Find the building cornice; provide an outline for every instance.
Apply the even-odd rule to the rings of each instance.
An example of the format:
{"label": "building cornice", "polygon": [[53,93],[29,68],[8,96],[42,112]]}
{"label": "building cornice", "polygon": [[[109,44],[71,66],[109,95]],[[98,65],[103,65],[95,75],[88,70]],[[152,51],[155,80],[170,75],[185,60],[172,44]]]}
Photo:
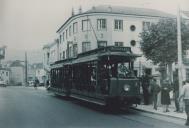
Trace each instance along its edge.
{"label": "building cornice", "polygon": [[176,19],[176,16],[174,17],[157,16],[149,15],[145,15],[131,14],[120,13],[112,12],[86,12],[84,13],[79,14],[75,15],[74,15],[68,18],[62,26],[60,27],[59,28],[56,32],[56,33],[60,32],[60,31],[69,21],[82,17],[87,16],[102,15],[118,15],[131,17],[142,18],[158,18],[162,19],[160,18],[165,19],[163,18],[170,19]]}

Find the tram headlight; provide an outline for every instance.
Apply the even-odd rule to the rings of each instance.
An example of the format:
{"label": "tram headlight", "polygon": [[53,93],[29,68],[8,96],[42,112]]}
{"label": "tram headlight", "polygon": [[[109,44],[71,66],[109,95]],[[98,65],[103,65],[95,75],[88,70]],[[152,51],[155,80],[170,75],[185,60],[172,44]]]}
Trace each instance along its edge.
{"label": "tram headlight", "polygon": [[124,91],[129,91],[130,90],[130,86],[128,85],[124,85],[123,87]]}

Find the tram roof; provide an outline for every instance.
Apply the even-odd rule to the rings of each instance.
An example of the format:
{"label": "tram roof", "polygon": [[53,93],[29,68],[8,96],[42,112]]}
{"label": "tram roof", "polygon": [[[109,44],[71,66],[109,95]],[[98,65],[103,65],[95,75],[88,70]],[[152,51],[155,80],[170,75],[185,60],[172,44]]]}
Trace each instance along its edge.
{"label": "tram roof", "polygon": [[53,64],[50,66],[57,65],[54,67],[60,67],[64,65],[74,64],[86,62],[98,60],[99,58],[107,56],[114,56],[124,58],[122,57],[133,58],[140,57],[141,55],[136,54],[132,53],[131,48],[129,47],[120,47],[110,46],[106,46],[108,47],[104,47],[92,50],[79,54],[78,55],[76,58],[71,58],[64,60],[57,61]]}

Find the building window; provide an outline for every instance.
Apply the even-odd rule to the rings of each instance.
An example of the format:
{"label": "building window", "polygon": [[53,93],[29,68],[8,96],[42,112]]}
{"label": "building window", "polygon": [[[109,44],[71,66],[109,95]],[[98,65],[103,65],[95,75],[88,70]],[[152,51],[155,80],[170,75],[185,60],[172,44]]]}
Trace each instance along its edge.
{"label": "building window", "polygon": [[90,50],[91,49],[91,45],[90,42],[82,42],[82,52],[85,52]]}
{"label": "building window", "polygon": [[106,19],[97,19],[97,28],[98,30],[102,30],[107,28]]}
{"label": "building window", "polygon": [[69,58],[72,57],[72,46],[69,46],[68,52],[68,56]]}
{"label": "building window", "polygon": [[114,27],[115,30],[123,30],[123,20],[115,20]]}
{"label": "building window", "polygon": [[46,63],[49,64],[50,53],[48,51],[47,56],[47,58]]}
{"label": "building window", "polygon": [[90,30],[90,26],[88,18],[87,20],[82,20],[82,31],[86,31]]}
{"label": "building window", "polygon": [[185,50],[185,58],[188,59],[189,59],[189,50]]}
{"label": "building window", "polygon": [[60,44],[62,40],[62,35],[60,35]]}
{"label": "building window", "polygon": [[186,80],[189,80],[189,69],[186,69]]}
{"label": "building window", "polygon": [[6,72],[6,76],[8,76],[8,72]]}
{"label": "building window", "polygon": [[66,49],[66,58],[68,58],[68,49]]}
{"label": "building window", "polygon": [[123,42],[115,42],[115,46],[122,47],[123,47]]}
{"label": "building window", "polygon": [[49,59],[50,55],[49,51],[47,54],[47,59]]}
{"label": "building window", "polygon": [[74,23],[73,24],[73,32],[74,34],[78,32],[78,23],[76,22]]}
{"label": "building window", "polygon": [[62,54],[64,60],[65,58],[65,51],[63,51],[63,56]]}
{"label": "building window", "polygon": [[136,28],[135,25],[131,25],[130,28],[131,31],[135,31]]}
{"label": "building window", "polygon": [[78,53],[78,49],[77,44],[74,44],[73,47],[73,56],[76,57]]}
{"label": "building window", "polygon": [[62,58],[62,53],[60,53],[60,61]]}
{"label": "building window", "polygon": [[131,40],[130,44],[132,45],[130,46],[135,46],[136,45],[136,41],[135,40]]}
{"label": "building window", "polygon": [[144,22],[143,20],[143,30],[148,30],[150,26],[150,22]]}
{"label": "building window", "polygon": [[71,36],[71,25],[69,28],[69,36]]}
{"label": "building window", "polygon": [[62,39],[64,42],[65,35],[64,31],[63,34]]}
{"label": "building window", "polygon": [[107,46],[107,41],[98,41],[98,48],[105,47]]}
{"label": "building window", "polygon": [[66,29],[66,40],[68,37],[68,29]]}

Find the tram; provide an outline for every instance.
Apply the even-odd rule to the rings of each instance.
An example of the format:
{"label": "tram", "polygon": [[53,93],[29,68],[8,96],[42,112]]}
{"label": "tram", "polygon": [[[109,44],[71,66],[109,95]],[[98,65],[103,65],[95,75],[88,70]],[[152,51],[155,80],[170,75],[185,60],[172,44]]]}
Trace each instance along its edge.
{"label": "tram", "polygon": [[133,54],[130,47],[125,47],[107,46],[82,53],[77,55],[77,57],[58,61],[52,64],[51,63],[50,80],[51,84],[49,90],[58,95],[64,95],[70,97],[72,97],[89,102],[91,102],[102,105],[122,107],[123,106],[129,106],[133,104],[140,104],[140,87],[139,80],[136,75],[133,69],[134,65],[134,61],[136,57],[139,57],[139,55]]}

